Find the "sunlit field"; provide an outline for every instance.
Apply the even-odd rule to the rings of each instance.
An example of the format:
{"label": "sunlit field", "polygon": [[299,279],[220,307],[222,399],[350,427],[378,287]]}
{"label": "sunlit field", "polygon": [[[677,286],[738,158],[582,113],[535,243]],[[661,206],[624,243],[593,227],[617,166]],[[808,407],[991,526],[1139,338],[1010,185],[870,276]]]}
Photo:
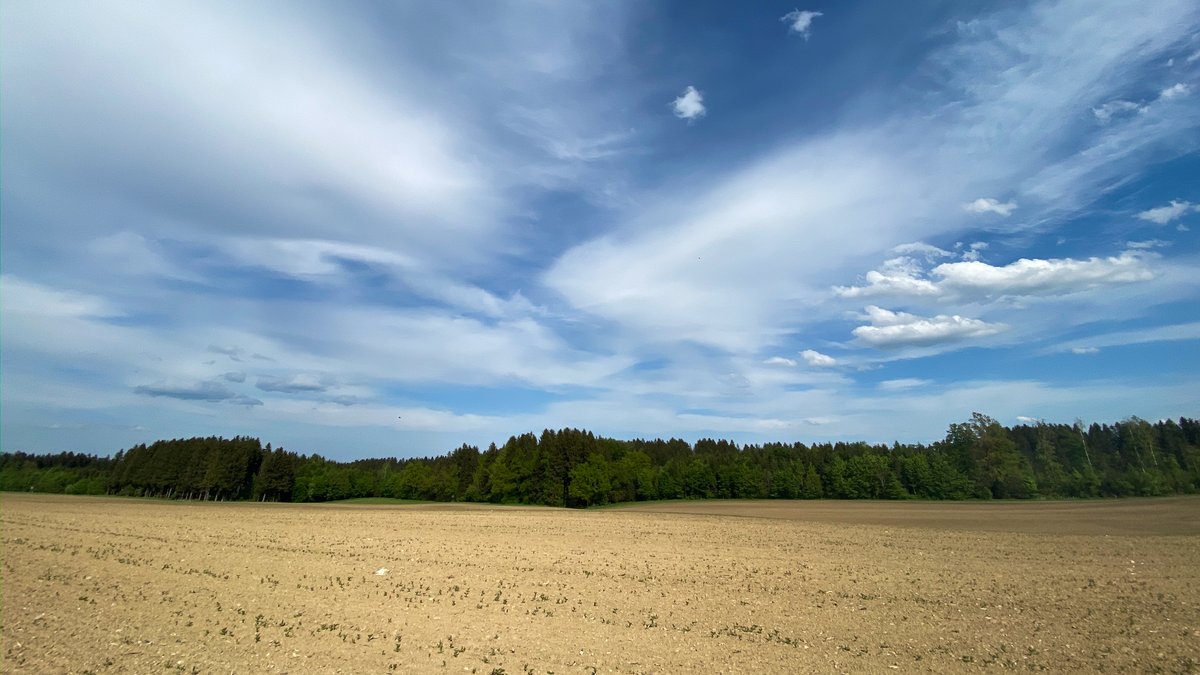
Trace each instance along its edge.
{"label": "sunlit field", "polygon": [[669,502],[592,511],[464,505],[194,503],[7,494],[0,496],[3,568],[0,637],[4,672],[471,672],[475,673],[852,672],[1005,670],[1193,672],[1200,668],[1200,499],[1019,503]]}

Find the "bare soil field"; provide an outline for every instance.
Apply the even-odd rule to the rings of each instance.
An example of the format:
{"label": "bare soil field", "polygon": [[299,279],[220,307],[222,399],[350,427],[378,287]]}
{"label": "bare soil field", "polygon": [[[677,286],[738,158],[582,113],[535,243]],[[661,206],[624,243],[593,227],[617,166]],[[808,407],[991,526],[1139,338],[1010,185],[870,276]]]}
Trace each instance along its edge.
{"label": "bare soil field", "polygon": [[1200,501],[1191,496],[1149,499],[1054,501],[940,502],[852,501],[799,501],[783,500],[761,501],[686,501],[658,502],[615,507],[643,512],[735,516],[797,520],[846,525],[885,525],[891,527],[924,527],[961,531],[1002,532],[1053,535],[1200,535]]}
{"label": "bare soil field", "polygon": [[596,511],[450,505],[385,506],[194,503],[4,494],[0,496],[0,669],[7,673],[101,672],[272,673],[464,672],[468,673],[865,672],[968,672],[1002,670],[1074,672],[1200,672],[1200,499],[1026,504],[923,504],[810,502],[665,503]]}

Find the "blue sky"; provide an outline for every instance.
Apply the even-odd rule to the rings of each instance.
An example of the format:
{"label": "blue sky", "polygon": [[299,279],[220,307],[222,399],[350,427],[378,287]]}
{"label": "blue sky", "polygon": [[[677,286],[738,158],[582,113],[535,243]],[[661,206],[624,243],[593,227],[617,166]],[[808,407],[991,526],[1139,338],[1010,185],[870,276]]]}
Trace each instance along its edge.
{"label": "blue sky", "polygon": [[110,452],[155,438],[241,434],[337,458],[442,454],[465,441],[484,445],[521,432],[572,426],[615,437],[723,437],[745,442],[841,439],[932,441],[976,410],[1015,423],[1200,416],[1200,6],[1192,0],[1017,2],[658,3],[654,2],[7,3],[0,15],[0,442],[5,450]]}

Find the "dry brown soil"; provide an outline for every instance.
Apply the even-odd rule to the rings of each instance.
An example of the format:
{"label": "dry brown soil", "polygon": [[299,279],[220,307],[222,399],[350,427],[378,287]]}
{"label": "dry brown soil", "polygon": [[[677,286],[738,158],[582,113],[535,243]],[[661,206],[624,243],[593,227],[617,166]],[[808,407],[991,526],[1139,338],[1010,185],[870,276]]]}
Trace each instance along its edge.
{"label": "dry brown soil", "polygon": [[471,506],[376,506],[195,503],[0,494],[0,670],[7,673],[85,672],[194,673],[555,672],[969,672],[991,670],[1078,672],[1200,672],[1200,498],[1021,504],[786,502],[666,503],[597,511]]}

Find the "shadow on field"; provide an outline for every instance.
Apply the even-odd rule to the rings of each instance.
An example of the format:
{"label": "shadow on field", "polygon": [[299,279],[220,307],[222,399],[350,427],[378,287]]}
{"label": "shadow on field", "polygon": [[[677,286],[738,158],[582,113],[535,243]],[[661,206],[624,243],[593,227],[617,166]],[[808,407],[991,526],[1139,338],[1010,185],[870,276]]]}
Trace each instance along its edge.
{"label": "shadow on field", "polygon": [[1200,535],[1200,496],[1105,500],[1028,502],[1001,501],[993,502],[924,502],[819,500],[807,501],[776,500],[762,501],[679,501],[632,504],[614,509],[625,512],[660,513],[765,518],[839,524],[931,528],[965,531],[988,531],[1051,535]]}

